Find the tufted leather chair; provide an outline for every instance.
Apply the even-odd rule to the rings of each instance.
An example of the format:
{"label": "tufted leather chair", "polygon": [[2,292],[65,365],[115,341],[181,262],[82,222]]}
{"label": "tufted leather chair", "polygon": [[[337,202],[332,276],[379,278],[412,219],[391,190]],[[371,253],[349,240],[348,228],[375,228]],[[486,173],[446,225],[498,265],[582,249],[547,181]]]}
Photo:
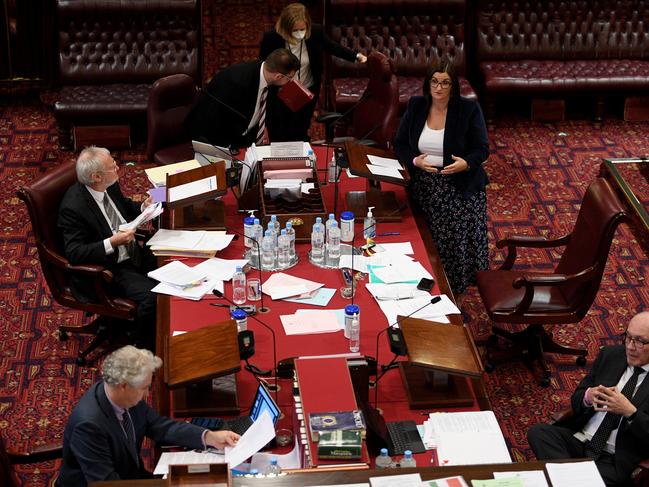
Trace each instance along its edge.
{"label": "tufted leather chair", "polygon": [[183,123],[194,103],[198,92],[194,79],[184,74],[176,74],[159,79],[153,84],[149,97],[147,111],[147,124],[148,128],[147,151],[148,158],[161,165],[183,161],[194,158],[194,153],[191,143],[191,138]]}
{"label": "tufted leather chair", "polygon": [[[59,325],[60,339],[67,339],[67,332],[88,333],[96,336],[86,348],[79,351],[77,364],[84,365],[86,356],[105,341],[111,338],[121,323],[131,322],[135,319],[136,305],[132,300],[111,296],[106,287],[112,280],[112,273],[98,265],[71,265],[64,256],[62,239],[58,231],[56,213],[67,189],[77,180],[74,161],[58,166],[30,184],[19,189],[17,195],[27,205],[43,274],[55,301],[63,306],[84,311],[88,317],[98,315],[93,321],[84,325]],[[74,275],[94,280],[94,289],[98,300],[94,303],[82,302],[75,297],[69,284],[69,278]]]}
{"label": "tufted leather chair", "polygon": [[[604,178],[596,178],[587,189],[572,232],[559,238],[549,240],[541,237],[513,236],[497,242],[497,248],[507,247],[508,255],[500,269],[477,272],[478,290],[490,319],[497,323],[505,323],[526,326],[522,331],[514,332],[494,326],[490,343],[494,344],[498,335],[513,342],[513,355],[521,355],[531,367],[531,361],[538,361],[542,370],[541,385],[549,386],[550,372],[543,353],[553,353],[578,355],[577,364],[585,365],[586,350],[566,347],[553,341],[552,334],[547,332],[543,325],[565,325],[581,321],[590,308],[598,291],[611,243],[618,225],[628,218],[624,208],[610,184]],[[534,271],[512,270],[517,254],[517,247],[550,248],[566,246],[561,258],[553,273],[541,273]],[[487,346],[486,370],[493,369],[495,356],[492,352],[493,347]]]}
{"label": "tufted leather chair", "polygon": [[200,46],[198,0],[57,0],[59,81],[62,87],[54,109],[59,128],[59,145],[66,149],[71,146],[70,133],[72,125],[144,124],[149,92],[154,81],[167,75],[183,73],[192,77],[197,83],[200,79]]}
{"label": "tufted leather chair", "polygon": [[620,95],[645,93],[649,87],[649,9],[644,2],[636,0],[617,0],[556,2],[552,0],[521,2],[517,0],[479,0],[477,15],[477,56],[487,95],[487,117],[492,117],[497,99],[516,93],[534,96],[595,95],[597,102],[595,117],[601,118],[604,106],[604,96],[610,94]]}
{"label": "tufted leather chair", "polygon": [[[461,95],[477,100],[475,92],[464,76],[466,64],[465,39],[465,0],[391,0],[378,2],[370,0],[328,0],[326,29],[333,40],[347,47],[367,53],[374,49],[392,59],[399,84],[400,113],[404,113],[409,97],[421,93],[421,83],[429,67],[445,55],[451,58],[460,78]],[[330,65],[330,75],[326,81],[331,108],[343,113],[357,102],[366,86],[369,67],[332,57],[328,61]]]}
{"label": "tufted leather chair", "polygon": [[14,472],[13,465],[29,464],[55,460],[62,457],[62,447],[59,445],[48,445],[40,446],[31,451],[25,452],[19,452],[6,449],[3,437],[0,434],[0,485],[7,487],[18,487],[21,485]]}

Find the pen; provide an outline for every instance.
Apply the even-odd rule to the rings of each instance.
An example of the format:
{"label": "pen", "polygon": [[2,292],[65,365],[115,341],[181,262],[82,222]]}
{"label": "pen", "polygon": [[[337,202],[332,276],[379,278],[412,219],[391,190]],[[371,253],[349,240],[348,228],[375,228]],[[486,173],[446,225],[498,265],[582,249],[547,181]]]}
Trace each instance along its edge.
{"label": "pen", "polygon": [[383,236],[399,236],[400,234],[400,232],[387,232],[383,233],[379,233],[378,236],[382,237]]}

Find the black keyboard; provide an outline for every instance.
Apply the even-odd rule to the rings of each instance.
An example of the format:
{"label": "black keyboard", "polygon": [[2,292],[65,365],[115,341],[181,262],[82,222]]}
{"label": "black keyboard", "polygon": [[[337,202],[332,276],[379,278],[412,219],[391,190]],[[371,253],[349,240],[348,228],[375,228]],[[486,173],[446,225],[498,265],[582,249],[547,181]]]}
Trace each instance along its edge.
{"label": "black keyboard", "polygon": [[425,447],[418,432],[416,422],[408,419],[407,421],[388,422],[386,424],[392,445],[391,455],[402,455],[406,450],[410,450],[413,453],[422,453],[426,451]]}
{"label": "black keyboard", "polygon": [[200,417],[192,418],[191,423],[192,424],[211,430],[230,430],[242,436],[253,423],[250,417],[246,416],[239,417],[225,420],[218,418],[208,418]]}

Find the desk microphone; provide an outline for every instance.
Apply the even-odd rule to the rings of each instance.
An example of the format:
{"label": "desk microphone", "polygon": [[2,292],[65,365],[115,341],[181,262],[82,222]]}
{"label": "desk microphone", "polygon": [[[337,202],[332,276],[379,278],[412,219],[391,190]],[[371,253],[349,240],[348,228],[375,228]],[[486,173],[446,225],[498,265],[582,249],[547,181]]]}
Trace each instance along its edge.
{"label": "desk microphone", "polygon": [[378,381],[395,365],[397,357],[407,355],[407,345],[404,340],[402,330],[395,327],[408,318],[432,304],[435,304],[441,301],[441,296],[433,296],[430,301],[407,315],[398,319],[394,323],[389,325],[378,333],[376,339],[376,349],[377,371],[378,373],[379,351],[379,338],[383,333],[388,332],[388,338],[390,349],[394,355],[393,359],[386,366],[381,366],[382,372],[378,374],[374,382],[375,390],[375,408],[377,407],[378,401]]}
{"label": "desk microphone", "polygon": [[[277,358],[276,335],[272,327],[267,324],[253,315],[249,315],[246,313],[249,318],[251,318],[260,324],[271,333],[273,345],[273,368],[269,372],[263,371],[252,365],[248,364],[247,359],[246,360],[248,370],[255,375],[266,375],[271,372],[274,376],[274,386],[269,386],[269,389],[274,391],[276,402],[278,399],[278,387],[277,364]],[[214,295],[225,300],[239,309],[245,310],[237,305],[220,291],[216,289],[212,291]],[[245,339],[246,340],[254,345],[254,335],[251,330],[246,330]]]}

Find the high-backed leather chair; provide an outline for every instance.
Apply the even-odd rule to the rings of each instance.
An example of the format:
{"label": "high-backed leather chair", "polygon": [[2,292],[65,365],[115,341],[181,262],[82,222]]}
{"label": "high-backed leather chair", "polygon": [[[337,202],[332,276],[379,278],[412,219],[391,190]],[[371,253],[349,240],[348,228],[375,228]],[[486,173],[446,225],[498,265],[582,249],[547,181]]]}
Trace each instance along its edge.
{"label": "high-backed leather chair", "polygon": [[194,79],[184,74],[175,74],[157,80],[153,85],[148,99],[147,114],[148,137],[147,142],[147,154],[149,159],[161,165],[192,159],[194,155],[190,135],[183,124],[196,99],[197,89]]}
{"label": "high-backed leather chair", "polygon": [[57,459],[62,457],[62,447],[59,445],[46,445],[38,447],[31,451],[23,452],[19,452],[7,449],[3,438],[0,434],[0,485],[7,487],[18,487],[21,485],[16,476],[13,467],[15,465],[38,463]]}
{"label": "high-backed leather chair", "polygon": [[[479,292],[490,319],[497,323],[528,325],[523,331],[513,332],[494,326],[490,343],[494,342],[496,336],[505,337],[514,343],[513,350],[517,355],[522,355],[531,366],[531,361],[538,361],[542,370],[541,385],[549,386],[550,372],[543,353],[553,353],[578,355],[577,364],[585,365],[586,350],[563,346],[553,341],[552,334],[547,332],[543,325],[563,325],[580,322],[591,306],[597,294],[613,237],[618,225],[628,218],[624,208],[610,184],[604,178],[596,178],[587,189],[572,232],[559,238],[549,240],[542,237],[514,236],[502,240],[497,243],[498,248],[508,247],[508,255],[500,269],[483,271],[477,274],[477,283]],[[512,270],[517,254],[517,247],[548,248],[566,246],[564,251],[553,273]],[[486,369],[492,368],[495,357],[491,347],[487,346]]]}
{"label": "high-backed leather chair", "polygon": [[[370,141],[375,145],[382,148],[390,148],[398,126],[399,102],[399,89],[398,80],[394,73],[394,66],[393,61],[383,54],[378,52],[371,52],[367,61],[369,76],[367,86],[360,99],[351,111],[352,118],[351,137],[366,142]],[[350,140],[350,137],[333,138],[332,124],[341,118],[346,114],[335,113],[324,113],[316,119],[327,126],[327,142],[341,143],[345,140]]]}
{"label": "high-backed leather chair", "polygon": [[[87,355],[105,341],[111,338],[120,325],[134,320],[137,307],[136,303],[128,299],[112,296],[108,291],[108,286],[112,280],[112,272],[98,265],[72,265],[64,256],[62,238],[58,232],[56,215],[66,190],[76,181],[75,162],[70,162],[58,166],[30,184],[19,189],[17,195],[27,205],[43,274],[55,301],[63,306],[84,311],[87,317],[96,316],[92,322],[81,325],[61,325],[59,328],[60,338],[67,339],[67,332],[88,333],[95,334],[94,338],[86,348],[79,351],[77,363],[82,366]],[[69,278],[74,275],[93,280],[97,302],[90,303],[81,301],[75,297],[69,284]]]}

